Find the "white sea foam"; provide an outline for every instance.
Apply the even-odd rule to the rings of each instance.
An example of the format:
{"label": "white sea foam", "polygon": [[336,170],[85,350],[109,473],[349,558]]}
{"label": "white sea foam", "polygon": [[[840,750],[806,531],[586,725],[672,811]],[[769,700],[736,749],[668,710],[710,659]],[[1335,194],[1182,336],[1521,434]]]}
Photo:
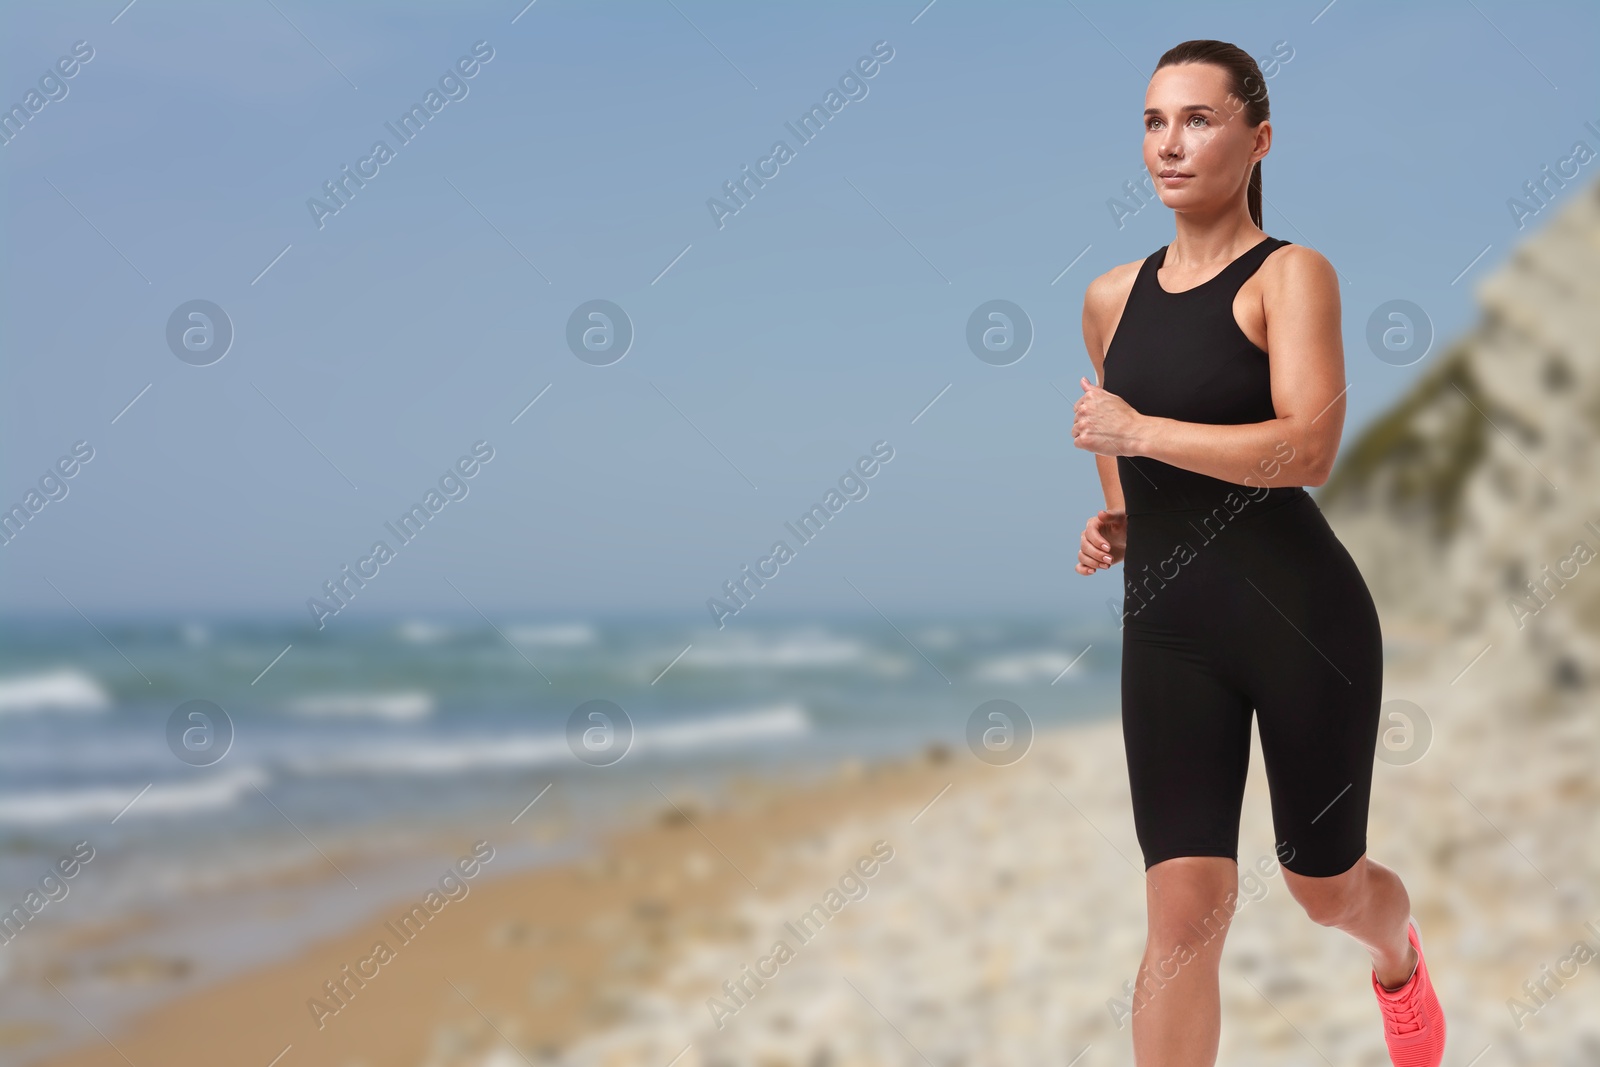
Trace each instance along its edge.
{"label": "white sea foam", "polygon": [[198,781],[156,783],[141,795],[139,786],[100,786],[77,789],[44,790],[21,793],[0,793],[0,824],[36,825],[96,818],[119,817],[119,821],[162,814],[181,814],[232,807],[247,790],[265,783],[269,778],[260,768],[244,767]]}
{"label": "white sea foam", "polygon": [[[1039,681],[1052,682],[1075,661],[1076,655],[1053,650],[1038,650],[996,656],[979,663],[972,672],[973,677],[980,681],[1017,684]],[[1081,668],[1060,679],[1065,682],[1073,679]]]}
{"label": "white sea foam", "polygon": [[399,624],[396,631],[401,640],[411,644],[431,644],[442,640],[450,634],[445,627],[419,620],[409,620]]}
{"label": "white sea foam", "polygon": [[289,713],[314,718],[376,718],[394,721],[415,721],[428,717],[434,711],[435,701],[432,695],[423,691],[383,692],[328,694],[317,694],[293,700],[286,706]]}
{"label": "white sea foam", "polygon": [[804,735],[810,731],[810,722],[803,705],[791,703],[761,709],[664,725],[636,731],[635,747],[639,749],[689,749],[756,738]]}
{"label": "white sea foam", "polygon": [[947,626],[938,626],[919,631],[916,635],[917,643],[923,645],[941,649],[946,649],[954,647],[961,641],[961,635],[954,628]]}
{"label": "white sea foam", "polygon": [[[512,736],[484,736],[454,739],[433,738],[353,745],[343,751],[327,751],[290,760],[289,766],[298,773],[319,774],[338,772],[448,774],[484,769],[530,767],[574,760],[564,733],[547,733]],[[751,741],[805,735],[812,728],[804,707],[798,704],[785,704],[697,719],[636,727],[632,751],[685,751]]]}
{"label": "white sea foam", "polygon": [[473,770],[541,765],[572,757],[563,735],[515,737],[497,736],[446,740],[437,738],[378,744],[363,742],[344,751],[324,751],[315,755],[292,758],[288,765],[297,772],[308,774],[344,772],[451,774]]}
{"label": "white sea foam", "polygon": [[592,644],[597,640],[596,630],[591,625],[580,623],[535,625],[520,625],[509,627],[505,633],[513,644],[574,647]]}
{"label": "white sea foam", "polygon": [[110,696],[93,676],[73,668],[62,668],[53,671],[0,679],[0,715],[46,711],[85,712],[104,712],[113,705]]}
{"label": "white sea foam", "polygon": [[715,643],[698,644],[685,657],[685,662],[700,667],[803,667],[836,665],[855,662],[863,657],[866,650],[860,642],[831,637],[825,634],[802,634],[773,641],[737,636]]}

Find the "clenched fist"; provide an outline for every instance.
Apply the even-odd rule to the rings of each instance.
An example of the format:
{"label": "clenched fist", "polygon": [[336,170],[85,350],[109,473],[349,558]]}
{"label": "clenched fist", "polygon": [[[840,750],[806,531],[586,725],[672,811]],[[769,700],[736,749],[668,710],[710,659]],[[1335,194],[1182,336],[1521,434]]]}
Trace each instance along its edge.
{"label": "clenched fist", "polygon": [[1135,440],[1141,425],[1142,416],[1120,397],[1080,376],[1080,384],[1086,392],[1075,403],[1072,430],[1075,447],[1106,456],[1134,455]]}

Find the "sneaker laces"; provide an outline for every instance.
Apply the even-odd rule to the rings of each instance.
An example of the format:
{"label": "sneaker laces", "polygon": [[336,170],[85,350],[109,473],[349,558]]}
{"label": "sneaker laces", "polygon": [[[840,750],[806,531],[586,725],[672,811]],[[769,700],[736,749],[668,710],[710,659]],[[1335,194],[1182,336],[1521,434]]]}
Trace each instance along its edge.
{"label": "sneaker laces", "polygon": [[1423,1028],[1422,1012],[1417,994],[1420,985],[1413,985],[1411,990],[1402,998],[1394,999],[1384,998],[1382,1002],[1385,1015],[1391,1021],[1393,1033],[1403,1034],[1420,1032]]}

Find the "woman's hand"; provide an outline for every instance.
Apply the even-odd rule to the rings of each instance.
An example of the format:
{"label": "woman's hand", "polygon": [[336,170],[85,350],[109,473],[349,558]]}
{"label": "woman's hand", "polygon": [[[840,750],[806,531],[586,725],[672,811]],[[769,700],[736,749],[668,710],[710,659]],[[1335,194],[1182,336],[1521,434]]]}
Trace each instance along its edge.
{"label": "woman's hand", "polygon": [[1103,509],[1088,520],[1080,542],[1078,561],[1074,569],[1080,574],[1089,575],[1123,560],[1126,547],[1126,513],[1124,509],[1111,510]]}
{"label": "woman's hand", "polygon": [[1072,432],[1075,447],[1106,456],[1135,455],[1137,441],[1145,419],[1120,397],[1080,376],[1080,384],[1086,392],[1074,404],[1074,416]]}

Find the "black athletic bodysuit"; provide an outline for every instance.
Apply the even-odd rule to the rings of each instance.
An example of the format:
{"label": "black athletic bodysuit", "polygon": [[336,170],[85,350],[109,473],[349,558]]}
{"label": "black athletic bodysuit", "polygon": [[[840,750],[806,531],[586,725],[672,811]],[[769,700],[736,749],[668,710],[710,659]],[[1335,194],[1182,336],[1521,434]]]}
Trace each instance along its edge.
{"label": "black athletic bodysuit", "polygon": [[[1359,570],[1306,489],[1294,482],[1295,450],[1286,441],[1260,460],[1262,475],[1283,485],[1236,484],[1144,457],[1116,458],[1127,513],[1121,678],[1122,718],[1136,831],[1147,868],[1172,856],[1238,856],[1239,821],[1250,752],[1252,712],[1257,713],[1280,863],[1297,874],[1326,877],[1347,871],[1365,853],[1368,807],[1381,701],[1381,634],[1375,605]],[[1248,339],[1232,314],[1241,285],[1284,240],[1268,237],[1202,284],[1171,294],[1156,279],[1168,248],[1157,249],[1142,265],[1103,362],[1103,386],[1143,414],[1196,423],[1247,424],[1275,419],[1267,354]]]}

